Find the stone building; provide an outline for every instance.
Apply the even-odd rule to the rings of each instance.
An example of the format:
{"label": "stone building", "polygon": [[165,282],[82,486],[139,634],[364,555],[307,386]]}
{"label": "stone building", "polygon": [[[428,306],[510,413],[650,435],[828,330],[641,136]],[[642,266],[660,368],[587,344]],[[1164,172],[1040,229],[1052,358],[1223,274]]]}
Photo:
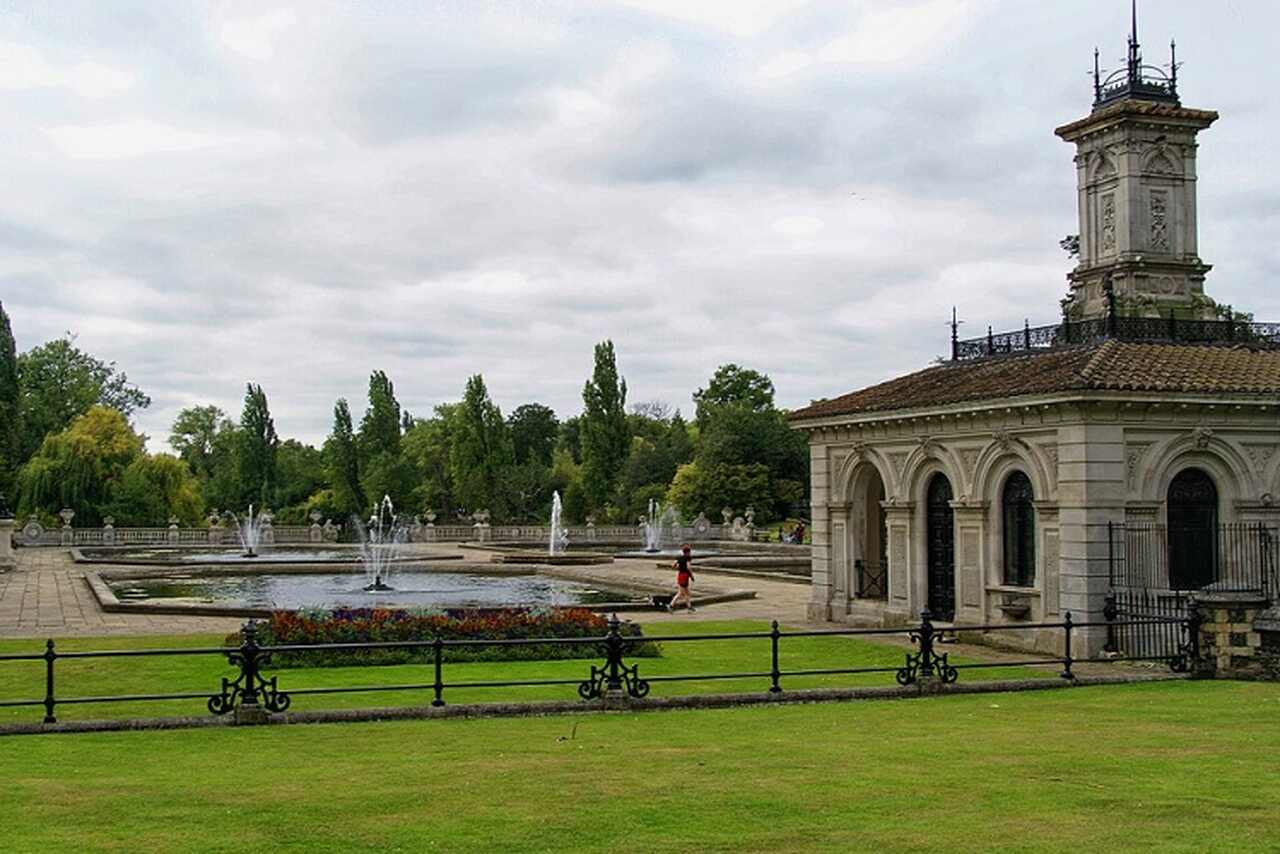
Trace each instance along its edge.
{"label": "stone building", "polygon": [[[1208,586],[1244,569],[1231,566],[1235,535],[1268,539],[1280,521],[1280,324],[1255,324],[1216,305],[1203,291],[1208,266],[1198,255],[1196,217],[1196,136],[1218,119],[1215,112],[1181,106],[1175,76],[1143,64],[1134,26],[1127,66],[1106,79],[1095,72],[1093,109],[1088,116],[1058,128],[1056,134],[1076,147],[1080,254],[1058,324],[959,342],[953,321],[950,361],[793,412],[790,423],[810,438],[814,545],[811,618],[857,624],[890,625],[915,621],[925,608],[941,621],[967,625],[1052,621],[1069,611],[1075,621],[1101,621],[1119,561],[1152,574],[1154,587],[1178,591]],[[1052,649],[1062,633],[1008,633],[1005,640]],[[1105,631],[1084,632],[1087,653],[1102,647]],[[1269,541],[1243,543],[1266,558]]]}

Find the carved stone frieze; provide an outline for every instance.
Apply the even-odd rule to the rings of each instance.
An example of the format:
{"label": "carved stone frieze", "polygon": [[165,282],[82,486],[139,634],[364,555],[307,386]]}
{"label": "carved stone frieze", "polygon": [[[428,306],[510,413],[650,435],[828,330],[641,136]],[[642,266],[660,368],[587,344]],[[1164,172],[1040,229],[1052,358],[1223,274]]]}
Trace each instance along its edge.
{"label": "carved stone frieze", "polygon": [[1243,446],[1253,466],[1256,473],[1260,475],[1264,473],[1267,466],[1276,451],[1277,446],[1273,444],[1247,444]]}
{"label": "carved stone frieze", "polygon": [[1138,469],[1140,461],[1148,449],[1149,444],[1132,444],[1127,447],[1125,456],[1126,466],[1126,479],[1127,487],[1131,490],[1136,487]]}

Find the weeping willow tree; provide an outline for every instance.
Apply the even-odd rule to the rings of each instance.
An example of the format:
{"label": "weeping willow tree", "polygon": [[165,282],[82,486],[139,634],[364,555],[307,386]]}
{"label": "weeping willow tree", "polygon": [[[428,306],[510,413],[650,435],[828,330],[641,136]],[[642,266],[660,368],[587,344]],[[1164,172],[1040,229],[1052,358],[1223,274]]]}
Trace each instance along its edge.
{"label": "weeping willow tree", "polygon": [[36,453],[18,473],[19,511],[21,515],[36,513],[52,515],[65,508],[75,510],[77,523],[98,525],[125,470],[136,460],[143,457],[143,441],[130,427],[123,414],[107,407],[93,406],[61,432],[47,436]]}

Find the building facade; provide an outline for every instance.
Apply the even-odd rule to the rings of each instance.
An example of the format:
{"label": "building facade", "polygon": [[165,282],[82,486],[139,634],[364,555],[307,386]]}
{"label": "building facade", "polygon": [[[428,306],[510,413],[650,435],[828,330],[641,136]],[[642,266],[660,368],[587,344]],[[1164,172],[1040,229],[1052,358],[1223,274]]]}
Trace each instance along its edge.
{"label": "building facade", "polygon": [[[813,519],[812,619],[874,625],[913,623],[926,608],[936,620],[967,625],[998,625],[1059,620],[1068,611],[1076,622],[1101,622],[1120,568],[1148,572],[1153,586],[1174,591],[1207,587],[1268,561],[1271,531],[1280,526],[1280,324],[1255,324],[1220,308],[1203,291],[1208,266],[1197,254],[1195,155],[1198,135],[1218,114],[1180,105],[1176,77],[1143,65],[1134,29],[1127,68],[1105,80],[1097,74],[1091,115],[1056,130],[1076,148],[1080,224],[1079,253],[1061,323],[968,341],[953,340],[951,361],[796,411],[790,421],[810,437]],[[1052,650],[1062,632],[1019,633],[1003,639]],[[1104,630],[1082,631],[1089,655],[1102,648]]]}

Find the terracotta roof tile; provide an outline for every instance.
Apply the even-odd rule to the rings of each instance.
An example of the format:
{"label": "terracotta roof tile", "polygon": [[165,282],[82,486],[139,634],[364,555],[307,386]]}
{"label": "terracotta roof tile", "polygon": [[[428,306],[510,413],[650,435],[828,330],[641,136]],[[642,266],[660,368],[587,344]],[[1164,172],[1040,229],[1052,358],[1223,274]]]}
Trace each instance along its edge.
{"label": "terracotta roof tile", "polygon": [[794,420],[927,407],[987,399],[1000,399],[1071,391],[1098,390],[1192,393],[1224,393],[1280,397],[1280,350],[1205,345],[1129,343],[1112,340],[1096,345],[1060,350],[1013,354],[972,361],[949,362],[838,397],[814,403],[789,415]]}

